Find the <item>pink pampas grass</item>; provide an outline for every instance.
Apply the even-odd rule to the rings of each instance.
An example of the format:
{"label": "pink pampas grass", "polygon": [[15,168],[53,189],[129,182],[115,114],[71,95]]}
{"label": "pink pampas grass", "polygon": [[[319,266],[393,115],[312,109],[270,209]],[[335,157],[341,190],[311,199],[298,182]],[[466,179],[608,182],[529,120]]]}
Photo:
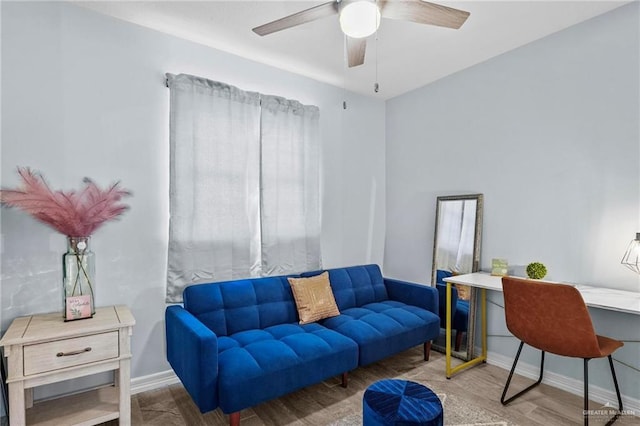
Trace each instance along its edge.
{"label": "pink pampas grass", "polygon": [[0,203],[4,206],[18,208],[30,214],[38,220],[50,226],[59,232],[70,237],[88,237],[98,228],[107,221],[118,218],[130,207],[120,203],[121,198],[132,194],[128,191],[120,188],[118,182],[103,191],[93,182],[87,178],[83,180],[85,187],[80,191],[52,191],[42,176],[28,168],[19,168],[18,172],[24,182],[20,189],[0,189]]}

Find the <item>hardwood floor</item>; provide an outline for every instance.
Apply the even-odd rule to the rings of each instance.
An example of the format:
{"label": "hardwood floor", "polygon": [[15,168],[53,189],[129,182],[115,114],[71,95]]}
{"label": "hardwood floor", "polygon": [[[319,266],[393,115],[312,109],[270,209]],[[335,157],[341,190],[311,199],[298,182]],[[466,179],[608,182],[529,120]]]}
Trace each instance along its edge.
{"label": "hardwood floor", "polygon": [[[500,397],[508,372],[500,368],[485,364],[463,372],[448,380],[444,376],[444,355],[432,351],[430,361],[424,363],[420,346],[370,366],[360,368],[350,373],[349,388],[342,388],[338,377],[245,410],[241,414],[241,426],[266,425],[358,425],[362,408],[362,395],[366,387],[378,379],[400,377],[424,384],[440,395],[446,394],[445,406],[445,424],[456,425],[480,422],[487,425],[542,425],[547,426],[582,425],[582,398],[543,384],[506,407],[501,405]],[[180,383],[132,396],[132,425],[173,425],[228,425],[228,418],[219,409],[202,415]],[[520,377],[514,377],[512,389],[520,389],[533,381]],[[621,425],[640,424],[640,418],[625,416],[615,423]],[[607,419],[591,418],[591,426],[605,424]],[[602,405],[592,402],[591,409],[597,409]],[[118,422],[108,422],[104,425],[116,426]]]}

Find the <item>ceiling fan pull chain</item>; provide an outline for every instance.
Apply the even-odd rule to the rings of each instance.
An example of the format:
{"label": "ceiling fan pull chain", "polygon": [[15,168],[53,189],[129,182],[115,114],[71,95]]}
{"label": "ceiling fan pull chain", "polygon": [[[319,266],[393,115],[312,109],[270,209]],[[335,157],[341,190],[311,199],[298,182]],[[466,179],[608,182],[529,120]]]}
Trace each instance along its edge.
{"label": "ceiling fan pull chain", "polygon": [[[377,93],[379,92],[378,75],[378,30],[376,26],[375,37],[375,75],[374,92]],[[376,0],[376,6],[378,6],[378,1]]]}
{"label": "ceiling fan pull chain", "polygon": [[348,59],[347,40],[347,36],[343,35],[343,52],[344,64],[347,65],[342,67],[342,81],[343,85],[342,89],[343,95],[343,102],[342,104],[343,110],[347,110],[347,103],[346,99],[347,95],[347,74],[346,70],[347,70],[346,66],[348,66]]}

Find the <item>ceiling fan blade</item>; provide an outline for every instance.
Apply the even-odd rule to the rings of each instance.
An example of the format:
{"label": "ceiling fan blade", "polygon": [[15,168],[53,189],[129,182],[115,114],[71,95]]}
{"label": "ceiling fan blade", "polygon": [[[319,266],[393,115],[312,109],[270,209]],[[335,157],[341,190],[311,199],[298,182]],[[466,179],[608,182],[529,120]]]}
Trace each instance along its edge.
{"label": "ceiling fan blade", "polygon": [[366,47],[366,38],[354,38],[346,36],[347,55],[348,63],[349,68],[358,66],[364,63]]}
{"label": "ceiling fan blade", "polygon": [[456,29],[460,28],[464,23],[470,14],[469,12],[440,5],[419,0],[386,1],[382,0],[379,4],[381,15],[385,18],[409,21],[423,24],[427,24]]}
{"label": "ceiling fan blade", "polygon": [[338,13],[338,5],[337,1],[331,1],[296,13],[254,28],[252,30],[258,35],[263,36],[322,18],[334,15]]}

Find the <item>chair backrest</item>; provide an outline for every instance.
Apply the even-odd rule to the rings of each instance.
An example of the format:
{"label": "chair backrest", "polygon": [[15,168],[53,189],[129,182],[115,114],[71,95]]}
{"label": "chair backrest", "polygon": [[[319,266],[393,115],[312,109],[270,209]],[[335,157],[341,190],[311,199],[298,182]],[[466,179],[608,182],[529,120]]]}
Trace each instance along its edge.
{"label": "chair backrest", "polygon": [[503,277],[502,282],[504,293],[505,314],[507,327],[512,334],[529,345],[544,351],[560,355],[585,358],[601,357],[600,349],[589,313],[582,297],[576,288],[570,285],[561,284],[509,277]]}

